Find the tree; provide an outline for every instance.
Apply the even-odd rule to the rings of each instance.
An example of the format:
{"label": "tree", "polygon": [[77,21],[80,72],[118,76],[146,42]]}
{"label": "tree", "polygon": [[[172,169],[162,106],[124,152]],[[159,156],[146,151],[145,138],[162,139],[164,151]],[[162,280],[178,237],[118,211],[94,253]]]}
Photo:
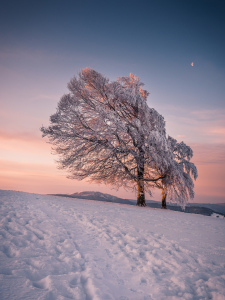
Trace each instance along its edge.
{"label": "tree", "polygon": [[164,174],[171,164],[173,157],[167,143],[164,118],[153,108],[149,108],[146,101],[149,93],[142,89],[143,85],[136,76],[130,74],[130,77],[121,77],[111,83],[106,77],[91,69],[87,68],[80,71],[78,78],[74,77],[69,83],[68,87],[70,92],[62,97],[58,104],[57,112],[50,117],[51,126],[41,128],[43,135],[48,137],[50,142],[53,146],[53,153],[59,156],[58,163],[59,167],[69,172],[69,178],[81,180],[87,178],[93,182],[109,184],[119,187],[133,188],[135,184],[138,192],[137,205],[145,206],[145,190],[150,191],[152,184],[164,178],[164,175],[156,175],[155,168]]}
{"label": "tree", "polygon": [[159,181],[154,184],[162,190],[162,208],[167,209],[166,201],[167,197],[172,201],[180,204],[184,208],[189,199],[194,199],[194,186],[193,179],[196,180],[198,176],[197,169],[195,165],[190,161],[193,156],[193,152],[191,148],[184,143],[185,142],[178,143],[177,140],[169,136],[168,135],[167,143],[168,141],[168,146],[173,154],[173,159],[170,166],[163,172],[160,172],[160,169],[156,170],[157,176],[164,177]]}

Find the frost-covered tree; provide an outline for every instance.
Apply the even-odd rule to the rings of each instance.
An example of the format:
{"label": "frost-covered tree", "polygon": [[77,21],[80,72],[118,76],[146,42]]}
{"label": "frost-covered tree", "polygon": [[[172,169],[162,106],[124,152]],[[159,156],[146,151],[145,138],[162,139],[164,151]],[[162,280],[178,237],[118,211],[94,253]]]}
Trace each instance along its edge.
{"label": "frost-covered tree", "polygon": [[173,154],[173,159],[170,166],[162,172],[160,169],[156,170],[156,176],[164,177],[159,181],[154,184],[162,190],[162,209],[167,207],[166,202],[167,196],[171,202],[175,202],[179,204],[184,208],[186,204],[189,200],[194,198],[194,184],[193,179],[196,180],[198,176],[197,169],[195,165],[190,161],[193,156],[193,152],[191,148],[184,143],[185,142],[178,143],[177,140],[169,136],[167,140],[168,146]]}
{"label": "frost-covered tree", "polygon": [[[111,82],[105,77],[92,69],[87,68],[81,70],[78,77],[74,77],[68,84],[69,93],[63,96],[58,104],[57,112],[50,117],[51,126],[41,128],[43,135],[48,137],[50,142],[53,146],[53,152],[59,156],[58,163],[60,168],[65,169],[69,172],[69,178],[81,180],[88,179],[93,182],[102,183],[128,188],[136,188],[138,192],[137,205],[145,206],[145,190],[150,191],[153,182],[157,182],[163,178],[173,159],[166,137],[164,119],[155,109],[148,107],[147,102],[148,91],[142,89],[143,85],[136,76],[130,74],[130,77],[121,77]],[[155,168],[161,171],[160,176],[155,172]]]}

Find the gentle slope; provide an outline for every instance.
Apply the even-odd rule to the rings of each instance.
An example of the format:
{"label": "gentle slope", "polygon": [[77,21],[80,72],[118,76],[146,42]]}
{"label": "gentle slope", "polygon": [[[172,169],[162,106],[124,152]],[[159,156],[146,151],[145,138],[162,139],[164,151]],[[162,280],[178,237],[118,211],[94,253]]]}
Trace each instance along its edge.
{"label": "gentle slope", "polygon": [[59,299],[98,300],[117,299],[121,300],[174,299],[225,299],[225,220],[204,216],[151,208],[142,208],[134,206],[40,195],[9,191],[0,191],[1,216],[0,271],[0,296],[1,300],[10,299]]}

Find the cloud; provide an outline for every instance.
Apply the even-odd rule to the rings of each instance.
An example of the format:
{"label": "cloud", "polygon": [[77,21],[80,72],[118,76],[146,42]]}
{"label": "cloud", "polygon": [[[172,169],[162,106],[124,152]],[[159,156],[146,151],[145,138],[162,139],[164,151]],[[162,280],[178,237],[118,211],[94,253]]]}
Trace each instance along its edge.
{"label": "cloud", "polygon": [[225,127],[216,127],[211,129],[210,130],[211,135],[212,134],[221,135],[225,137]]}
{"label": "cloud", "polygon": [[5,47],[1,49],[0,54],[0,59],[5,60],[20,59],[22,58],[30,61],[31,60],[43,62],[43,59],[47,61],[52,60],[60,60],[58,59],[64,60],[65,58],[61,55],[44,50],[42,48],[38,49],[36,48],[30,49],[23,47],[12,48],[10,47]]}
{"label": "cloud", "polygon": [[221,165],[219,164],[213,165],[215,164],[210,164],[206,165],[197,165],[199,175],[195,184],[195,191],[196,195],[207,195],[224,197],[225,193],[224,179],[225,175],[225,164]]}
{"label": "cloud", "polygon": [[[215,201],[221,202],[218,197],[223,198],[225,193],[224,179],[225,175],[225,144],[211,144],[195,143],[190,145],[193,150],[194,154],[192,161],[196,166],[198,170],[198,177],[195,183],[196,202],[198,200],[205,199],[205,201],[211,200],[212,203],[215,195],[217,197]],[[205,198],[202,196],[207,196]]]}
{"label": "cloud", "polygon": [[178,134],[178,136],[177,134],[175,138],[179,139],[184,138],[186,138],[186,135]]}
{"label": "cloud", "polygon": [[45,100],[54,101],[55,103],[58,102],[58,101],[61,97],[63,95],[56,95],[42,94],[38,94],[40,95],[35,95],[32,99],[32,100],[37,101],[41,101]]}
{"label": "cloud", "polygon": [[225,109],[203,110],[196,110],[194,111],[178,107],[174,107],[169,105],[164,108],[164,116],[166,121],[166,125],[167,133],[172,136],[179,140],[184,138],[184,142],[191,143],[202,143],[211,144],[209,143],[218,144],[225,144]]}
{"label": "cloud", "polygon": [[206,121],[215,121],[215,118],[220,121],[224,120],[225,113],[225,109],[211,109],[209,110],[205,109],[203,110],[199,110],[191,111],[191,115],[192,115],[199,120]]}
{"label": "cloud", "polygon": [[56,168],[55,164],[48,163],[34,162],[36,163],[28,162],[12,161],[4,160],[0,160],[1,167],[0,174],[0,188],[3,189],[22,190],[20,191],[43,193],[55,193],[59,192],[63,193],[71,186],[74,190],[77,183],[73,182],[71,185],[71,181],[66,178],[65,172],[61,171]]}
{"label": "cloud", "polygon": [[40,140],[40,136],[32,132],[16,132],[0,130],[0,139],[3,140],[13,140],[22,141],[35,142],[39,142]]}
{"label": "cloud", "polygon": [[212,164],[217,165],[219,164],[224,166],[225,169],[225,145],[223,144],[214,144],[192,143],[194,144],[190,144],[191,148],[193,149],[194,155],[193,159],[196,164],[201,165],[205,165]]}
{"label": "cloud", "polygon": [[38,163],[46,163],[53,162],[55,157],[51,154],[51,146],[45,140],[41,138],[41,132],[39,136],[32,132],[13,132],[1,130],[0,133],[0,155],[1,159],[8,161],[16,162],[31,163],[35,162]]}
{"label": "cloud", "polygon": [[56,173],[56,168],[54,164],[52,163],[47,163],[31,162],[33,163],[27,162],[14,161],[6,160],[0,160],[1,168],[0,174],[1,172],[2,176],[3,174],[7,175],[12,174],[16,175],[21,174],[25,174],[31,176],[31,174],[36,175],[34,176],[44,175],[48,174],[53,175]]}
{"label": "cloud", "polygon": [[135,198],[135,194],[131,192],[127,192],[123,189],[119,189],[121,190],[116,192],[109,187],[105,185],[93,184],[88,183],[84,179],[83,181],[71,180],[66,177],[67,173],[65,171],[59,170],[56,168],[55,164],[46,163],[25,163],[0,160],[1,169],[0,170],[0,189],[11,190],[15,190],[28,192],[35,193],[47,193],[51,194],[56,193],[67,193],[67,194],[89,190],[100,191],[129,199]]}

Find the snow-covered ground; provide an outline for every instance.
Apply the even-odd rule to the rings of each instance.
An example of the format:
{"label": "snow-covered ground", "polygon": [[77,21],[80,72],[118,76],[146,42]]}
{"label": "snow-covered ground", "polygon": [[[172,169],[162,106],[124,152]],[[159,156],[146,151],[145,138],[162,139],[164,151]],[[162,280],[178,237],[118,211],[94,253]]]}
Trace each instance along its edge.
{"label": "snow-covered ground", "polygon": [[0,201],[1,205],[0,214],[1,221],[0,236],[0,299],[4,300],[23,299],[56,299],[101,300],[154,299],[158,300],[169,299],[225,299],[225,219],[216,218],[173,211],[93,201],[73,199],[10,191],[0,191]]}

